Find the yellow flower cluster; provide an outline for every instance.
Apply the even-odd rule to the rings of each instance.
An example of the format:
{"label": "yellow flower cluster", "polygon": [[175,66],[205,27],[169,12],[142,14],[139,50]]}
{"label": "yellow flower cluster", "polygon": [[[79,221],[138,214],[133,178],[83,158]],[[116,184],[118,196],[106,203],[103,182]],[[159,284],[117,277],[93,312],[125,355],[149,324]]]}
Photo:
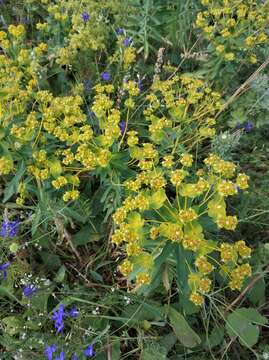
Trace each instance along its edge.
{"label": "yellow flower cluster", "polygon": [[[204,161],[206,167],[194,172],[193,159],[190,153],[175,154],[171,157],[161,159],[158,155],[158,146],[144,142],[140,147],[135,147],[138,170],[136,177],[125,182],[127,196],[123,203],[123,206],[117,209],[113,216],[116,228],[112,238],[113,243],[126,251],[127,259],[118,267],[122,274],[132,280],[135,273],[135,281],[137,285],[144,285],[149,283],[154,271],[154,261],[167,241],[171,241],[181,248],[192,252],[196,255],[194,265],[198,271],[189,273],[190,300],[200,306],[203,302],[203,295],[209,292],[211,288],[211,280],[209,276],[213,271],[218,270],[230,279],[229,284],[232,289],[239,289],[245,278],[250,272],[248,263],[242,264],[243,259],[249,258],[251,251],[242,239],[234,244],[223,243],[219,245],[215,242],[205,239],[204,230],[200,222],[200,218],[206,218],[214,223],[221,229],[234,230],[237,223],[237,217],[233,215],[227,215],[225,197],[237,195],[237,188],[241,183],[241,188],[246,190],[248,177],[242,173],[236,174],[237,170],[236,165],[211,153]],[[147,266],[141,266],[139,259],[144,253],[152,258]],[[142,160],[151,162],[154,166],[142,170],[140,164]],[[215,260],[209,253],[220,252],[220,262]],[[171,204],[171,187],[175,187],[175,200]],[[172,162],[167,166],[163,166],[167,161]],[[135,132],[129,136],[138,136]],[[198,179],[194,182],[194,177]]]}
{"label": "yellow flower cluster", "polygon": [[257,62],[256,50],[265,44],[268,44],[269,40],[267,33],[267,29],[269,24],[268,10],[269,10],[268,2],[259,3],[251,0],[244,0],[239,2],[236,0],[220,0],[214,1],[200,0],[205,7],[204,11],[198,13],[196,20],[196,26],[202,30],[204,35],[210,42],[213,46],[217,55],[221,57],[226,61],[240,61],[242,58],[253,64]]}
{"label": "yellow flower cluster", "polygon": [[[176,75],[166,80],[157,80],[152,84],[151,92],[147,96],[148,105],[144,111],[144,115],[149,124],[150,139],[157,144],[161,143],[167,133],[176,133],[178,137],[177,144],[179,141],[185,143],[191,140],[193,144],[201,141],[214,135],[215,129],[211,127],[215,124],[214,117],[222,106],[221,95],[209,88],[205,82],[190,75],[185,74],[181,76]],[[191,166],[192,161],[190,155],[185,159],[181,159],[186,166]],[[177,143],[175,145],[175,152]]]}

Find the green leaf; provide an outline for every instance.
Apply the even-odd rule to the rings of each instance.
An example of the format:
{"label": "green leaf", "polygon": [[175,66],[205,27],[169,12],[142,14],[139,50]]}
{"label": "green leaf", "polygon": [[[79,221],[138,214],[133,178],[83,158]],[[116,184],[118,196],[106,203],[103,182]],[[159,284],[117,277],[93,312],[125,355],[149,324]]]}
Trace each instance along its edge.
{"label": "green leaf", "polygon": [[60,267],[61,265],[61,261],[59,256],[55,254],[50,253],[50,252],[43,251],[39,253],[43,261],[47,268],[52,269],[56,269]]}
{"label": "green leaf", "polygon": [[9,316],[2,319],[2,322],[5,326],[5,330],[8,334],[12,336],[18,334],[23,328],[23,324],[22,320],[15,316]]}
{"label": "green leaf", "polygon": [[17,297],[12,294],[8,289],[3,286],[0,286],[0,297],[7,297],[11,299],[12,300],[13,300],[22,305],[19,299],[17,299]]}
{"label": "green leaf", "polygon": [[[252,303],[253,304],[255,305],[260,303],[264,301],[265,297],[265,290],[266,288],[264,279],[263,278],[256,282],[256,283],[253,287],[248,293],[247,296]],[[251,278],[248,280],[251,281]]]}
{"label": "green leaf", "polygon": [[54,279],[55,282],[58,283],[62,283],[64,280],[66,271],[66,267],[63,265],[62,265],[59,270],[58,270]]}
{"label": "green leaf", "polygon": [[252,308],[242,308],[238,309],[228,316],[226,324],[226,328],[227,332],[231,338],[235,337],[239,337],[239,341],[243,346],[250,347],[254,346],[258,342],[259,332],[259,325],[265,325],[268,321],[264,316],[260,315],[256,309]]}
{"label": "green leaf", "polygon": [[16,174],[5,189],[4,193],[4,197],[3,201],[4,203],[10,199],[18,190],[19,183],[26,169],[25,166],[24,162],[22,161],[19,168],[16,173]]}
{"label": "green leaf", "polygon": [[115,340],[117,341],[113,342],[112,349],[112,360],[120,360],[121,357],[120,340]]}
{"label": "green leaf", "polygon": [[42,213],[40,208],[39,205],[36,209],[36,211],[33,218],[31,230],[31,234],[33,237],[36,233],[36,231],[37,231],[41,221],[41,217]]}
{"label": "green leaf", "polygon": [[80,231],[74,235],[72,239],[74,246],[78,246],[85,245],[90,242],[94,242],[99,240],[101,237],[102,236],[98,233],[93,231],[92,227],[88,226],[83,226]]}
{"label": "green leaf", "polygon": [[221,344],[224,338],[224,328],[220,327],[217,325],[215,325],[213,329],[208,338],[207,340],[206,338],[205,344],[206,348],[212,348]]}
{"label": "green leaf", "polygon": [[167,358],[167,351],[165,347],[159,344],[160,343],[156,341],[152,341],[152,342],[146,344],[142,351],[141,358],[141,360],[156,360],[156,354],[158,354],[158,360],[166,360]]}
{"label": "green leaf", "polygon": [[175,334],[179,340],[185,347],[192,348],[198,346],[201,342],[201,340],[197,333],[191,328],[183,316],[177,311],[171,307],[170,307],[168,312],[168,316]]}

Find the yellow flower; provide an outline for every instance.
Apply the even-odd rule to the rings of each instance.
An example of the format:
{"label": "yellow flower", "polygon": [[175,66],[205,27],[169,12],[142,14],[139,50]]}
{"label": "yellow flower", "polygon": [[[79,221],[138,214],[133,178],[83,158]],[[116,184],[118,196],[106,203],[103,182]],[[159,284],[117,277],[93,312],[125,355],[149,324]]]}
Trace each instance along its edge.
{"label": "yellow flower", "polygon": [[126,252],[128,256],[133,256],[141,254],[142,250],[140,245],[138,243],[134,242],[130,243],[129,243],[126,248]]}
{"label": "yellow flower", "polygon": [[226,180],[222,180],[217,186],[218,193],[222,196],[231,196],[237,194],[238,191],[237,190],[236,184],[235,184],[231,181]]}
{"label": "yellow flower", "polygon": [[243,173],[239,173],[237,176],[236,183],[236,185],[242,189],[246,189],[248,188],[248,184],[249,176],[247,176],[247,175]]}
{"label": "yellow flower", "polygon": [[67,184],[68,183],[67,179],[63,176],[58,177],[55,181],[54,179],[52,182],[53,188],[54,186],[57,190],[58,189]]}
{"label": "yellow flower", "polygon": [[0,175],[6,175],[10,173],[13,169],[13,162],[12,160],[7,158],[8,157],[2,156],[4,157],[0,157]]}
{"label": "yellow flower", "polygon": [[179,186],[187,175],[188,173],[185,171],[181,169],[180,169],[171,172],[171,176],[170,180],[173,185],[175,186]]}
{"label": "yellow flower", "polygon": [[16,38],[20,38],[20,37],[24,36],[25,32],[25,30],[24,26],[20,24],[21,25],[14,26],[16,25],[10,25],[8,28],[9,33]]}
{"label": "yellow flower", "polygon": [[196,213],[194,209],[190,208],[189,209],[183,210],[182,209],[179,213],[179,219],[184,223],[190,222],[198,218],[198,214]]}
{"label": "yellow flower", "polygon": [[202,292],[203,293],[208,293],[210,291],[211,283],[212,283],[210,279],[205,277],[205,278],[200,279],[198,287],[198,290]]}
{"label": "yellow flower", "polygon": [[136,49],[132,47],[126,47],[124,51],[123,58],[124,68],[126,69],[135,61],[136,57]]}
{"label": "yellow flower", "polygon": [[249,60],[250,63],[252,64],[256,64],[257,62],[257,58],[255,54],[251,54],[253,55],[250,55]]}
{"label": "yellow flower", "polygon": [[221,261],[225,263],[232,262],[236,262],[237,258],[236,248],[232,245],[231,244],[223,243],[222,245],[221,243],[220,251]]}
{"label": "yellow flower", "polygon": [[190,299],[195,305],[200,306],[204,303],[204,299],[202,295],[198,294],[197,292],[193,292],[190,296]]}
{"label": "yellow flower", "polygon": [[118,266],[119,271],[125,276],[128,276],[133,270],[133,265],[129,260],[125,260],[121,263],[122,264]]}
{"label": "yellow flower", "polygon": [[244,258],[249,258],[251,254],[251,248],[250,248],[246,245],[245,241],[241,240],[240,240],[235,243],[235,248],[238,252],[241,257]]}
{"label": "yellow flower", "polygon": [[201,256],[196,259],[195,264],[197,267],[200,273],[204,274],[204,275],[208,274],[213,271],[214,268],[212,264],[209,262],[207,260],[204,256]]}
{"label": "yellow flower", "polygon": [[189,154],[185,153],[183,154],[182,155],[180,161],[182,165],[188,167],[192,166],[193,160],[193,156]]}
{"label": "yellow flower", "polygon": [[248,36],[245,40],[245,44],[249,47],[253,46],[255,42],[255,38],[252,36]]}
{"label": "yellow flower", "polygon": [[66,203],[67,201],[76,200],[79,196],[79,191],[77,190],[73,190],[65,192],[63,196],[63,199]]}
{"label": "yellow flower", "polygon": [[225,50],[225,49],[224,45],[219,45],[216,47],[216,51],[219,53],[223,53]]}
{"label": "yellow flower", "polygon": [[164,156],[164,157],[162,161],[162,166],[166,168],[171,168],[173,165],[174,164],[173,159],[173,155],[168,155]]}
{"label": "yellow flower", "polygon": [[236,216],[219,216],[217,220],[217,224],[219,228],[223,228],[227,230],[235,230],[235,229],[237,225],[238,221]]}
{"label": "yellow flower", "polygon": [[229,61],[233,61],[235,58],[235,54],[231,52],[230,53],[226,53],[224,56],[225,60]]}
{"label": "yellow flower", "polygon": [[127,139],[127,144],[131,147],[132,147],[138,144],[139,140],[137,134],[138,134],[137,131],[128,131],[127,134],[128,138]]}
{"label": "yellow flower", "polygon": [[154,240],[159,236],[159,228],[157,227],[152,227],[150,230],[150,237],[153,241]]}
{"label": "yellow flower", "polygon": [[149,284],[150,284],[151,280],[151,276],[147,273],[143,272],[141,272],[137,274],[136,279],[136,284],[140,285]]}
{"label": "yellow flower", "polygon": [[200,234],[198,234],[190,232],[191,233],[185,234],[184,233],[184,237],[182,243],[184,248],[189,250],[196,251],[198,250],[202,242],[202,238],[201,238]]}

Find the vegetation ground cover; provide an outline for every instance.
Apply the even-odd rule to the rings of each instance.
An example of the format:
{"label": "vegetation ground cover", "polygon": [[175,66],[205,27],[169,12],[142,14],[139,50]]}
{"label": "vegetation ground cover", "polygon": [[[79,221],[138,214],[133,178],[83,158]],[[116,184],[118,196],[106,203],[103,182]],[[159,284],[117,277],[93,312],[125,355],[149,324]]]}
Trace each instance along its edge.
{"label": "vegetation ground cover", "polygon": [[125,0],[29,0],[23,1],[1,0],[0,5],[0,195],[1,199],[0,260],[0,359],[17,359],[109,359],[170,360],[183,359],[269,359],[268,331],[269,213],[269,148],[268,143],[269,65],[269,1],[235,0]]}

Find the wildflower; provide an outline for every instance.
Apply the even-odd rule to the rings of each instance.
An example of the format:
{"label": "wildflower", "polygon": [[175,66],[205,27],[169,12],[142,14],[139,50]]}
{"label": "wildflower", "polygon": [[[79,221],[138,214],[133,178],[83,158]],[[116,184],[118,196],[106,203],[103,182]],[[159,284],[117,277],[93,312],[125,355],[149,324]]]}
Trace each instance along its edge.
{"label": "wildflower", "polygon": [[64,325],[64,321],[63,323],[64,318],[66,315],[64,309],[64,304],[61,304],[58,309],[54,311],[52,319],[56,322],[55,323],[54,325],[57,331],[57,333],[61,333],[63,331]]}
{"label": "wildflower", "polygon": [[57,348],[55,344],[51,345],[46,345],[45,348],[45,355],[47,358],[47,360],[53,360],[53,354],[56,350]]}
{"label": "wildflower", "polygon": [[123,44],[126,48],[127,47],[131,44],[131,39],[129,38],[124,38],[123,40]]}
{"label": "wildflower", "polygon": [[78,360],[78,358],[76,354],[77,353],[74,353],[71,358],[71,360]]}
{"label": "wildflower", "polygon": [[121,121],[119,124],[121,135],[123,135],[125,131],[126,127],[126,121]]}
{"label": "wildflower", "polygon": [[239,173],[237,176],[236,183],[239,188],[243,189],[247,189],[248,187],[248,181],[249,177],[245,174],[243,173]]}
{"label": "wildflower", "polygon": [[140,91],[141,93],[143,90],[143,82],[140,78],[137,83]]}
{"label": "wildflower", "polygon": [[19,220],[11,221],[10,221],[6,218],[5,218],[2,224],[0,232],[0,236],[3,237],[14,237],[17,235],[19,224]]}
{"label": "wildflower", "polygon": [[244,126],[244,130],[248,133],[252,131],[254,126],[252,122],[248,121]]}
{"label": "wildflower", "polygon": [[128,260],[124,260],[118,268],[119,270],[123,275],[123,276],[127,276],[132,272],[133,268],[133,264]]}
{"label": "wildflower", "polygon": [[57,356],[55,360],[65,360],[65,355],[64,351],[61,351],[60,355],[58,357]]}
{"label": "wildflower", "polygon": [[139,285],[150,284],[151,278],[151,277],[148,273],[142,272],[141,272],[137,274],[136,279],[136,283]]}
{"label": "wildflower", "polygon": [[124,29],[122,28],[117,28],[116,31],[117,34],[119,35],[124,33]]}
{"label": "wildflower", "polygon": [[84,22],[88,22],[90,18],[90,16],[87,12],[83,12],[81,15],[82,19]]}
{"label": "wildflower", "polygon": [[83,352],[83,354],[87,357],[93,357],[95,354],[93,347],[93,345],[89,345]]}
{"label": "wildflower", "polygon": [[37,288],[32,284],[28,285],[26,285],[23,289],[23,295],[28,298],[32,297],[37,291]]}
{"label": "wildflower", "polygon": [[204,301],[203,297],[199,294],[195,292],[194,292],[190,295],[190,299],[195,305],[200,306],[204,303]]}
{"label": "wildflower", "polygon": [[3,276],[5,280],[7,276],[7,268],[12,264],[9,262],[7,262],[0,265],[0,275],[2,275],[1,272],[3,272]]}
{"label": "wildflower", "polygon": [[73,318],[76,318],[79,314],[79,312],[77,308],[75,307],[77,306],[73,306],[69,312],[68,315]]}
{"label": "wildflower", "polygon": [[101,73],[101,76],[104,81],[110,81],[111,79],[109,72],[105,71]]}

